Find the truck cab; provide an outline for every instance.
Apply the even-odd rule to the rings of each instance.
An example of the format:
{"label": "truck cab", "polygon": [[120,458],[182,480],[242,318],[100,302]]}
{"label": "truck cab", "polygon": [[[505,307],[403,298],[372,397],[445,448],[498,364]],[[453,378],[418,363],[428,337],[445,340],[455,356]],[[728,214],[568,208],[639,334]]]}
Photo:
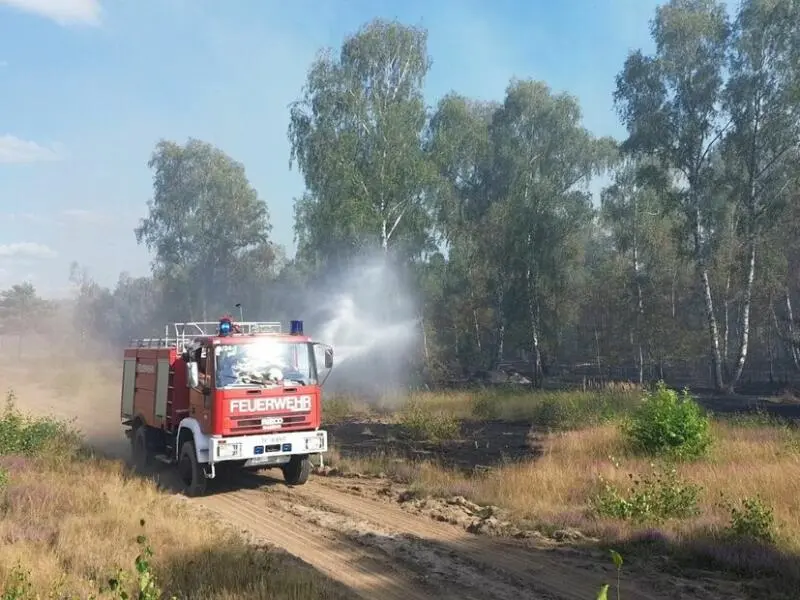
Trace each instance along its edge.
{"label": "truck cab", "polygon": [[290,331],[283,333],[279,322],[234,323],[228,316],[215,323],[172,324],[177,332],[174,339],[138,340],[126,349],[122,391],[122,418],[132,442],[132,453],[136,466],[144,469],[155,460],[175,464],[189,495],[199,495],[206,491],[207,481],[216,477],[218,469],[278,467],[289,485],[304,484],[309,475],[311,454],[321,455],[328,450],[327,432],[322,429],[321,372],[333,367],[333,349],[304,335],[301,321],[292,321]]}

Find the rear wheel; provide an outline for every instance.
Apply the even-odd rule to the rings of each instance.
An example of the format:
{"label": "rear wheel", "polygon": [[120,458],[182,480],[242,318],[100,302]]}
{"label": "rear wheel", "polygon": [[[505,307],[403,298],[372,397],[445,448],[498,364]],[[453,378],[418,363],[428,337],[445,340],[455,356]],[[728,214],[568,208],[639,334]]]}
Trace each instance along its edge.
{"label": "rear wheel", "polygon": [[288,485],[301,485],[307,482],[311,469],[311,462],[307,456],[293,455],[288,463],[282,467],[284,478]]}
{"label": "rear wheel", "polygon": [[207,477],[203,466],[198,462],[197,457],[195,444],[193,440],[186,440],[181,447],[178,466],[180,478],[186,489],[186,494],[192,497],[205,495],[207,488]]}
{"label": "rear wheel", "polygon": [[148,447],[147,433],[147,429],[146,425],[141,425],[134,430],[132,438],[132,457],[135,470],[140,473],[146,473],[152,466],[154,462],[154,458]]}

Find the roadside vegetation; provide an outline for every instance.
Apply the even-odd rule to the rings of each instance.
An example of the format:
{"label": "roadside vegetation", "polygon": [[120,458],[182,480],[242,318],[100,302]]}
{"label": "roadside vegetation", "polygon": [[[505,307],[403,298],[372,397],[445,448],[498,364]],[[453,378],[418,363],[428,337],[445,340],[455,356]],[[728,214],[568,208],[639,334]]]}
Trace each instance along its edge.
{"label": "roadside vegetation", "polygon": [[283,554],[250,545],[206,516],[190,513],[195,510],[158,491],[154,483],[131,475],[121,462],[109,460],[87,451],[68,422],[25,416],[15,408],[13,392],[8,393],[0,418],[0,600],[112,598],[150,600],[173,598],[231,599],[236,598],[316,599],[348,597],[319,575]]}
{"label": "roadside vegetation", "polygon": [[[361,454],[339,448],[330,464],[343,472],[380,473],[408,485],[416,494],[447,498],[460,495],[480,505],[504,508],[515,524],[547,534],[570,528],[630,555],[667,551],[673,558],[690,560],[696,566],[751,576],[775,577],[794,585],[800,582],[800,482],[800,433],[789,424],[761,413],[724,418],[705,413],[689,392],[672,390],[661,383],[645,391],[617,385],[598,392],[553,392],[481,391],[416,395],[391,413],[379,402],[371,417],[393,423],[398,432],[411,431],[415,440],[429,439],[429,447],[456,442],[470,422],[491,418],[512,422],[522,420],[531,424],[531,453],[527,459],[500,462],[471,472],[446,466],[433,451],[417,461],[393,452],[390,440],[379,453]],[[345,421],[343,399],[332,399],[338,420]],[[359,405],[359,419],[364,419],[365,406]]]}

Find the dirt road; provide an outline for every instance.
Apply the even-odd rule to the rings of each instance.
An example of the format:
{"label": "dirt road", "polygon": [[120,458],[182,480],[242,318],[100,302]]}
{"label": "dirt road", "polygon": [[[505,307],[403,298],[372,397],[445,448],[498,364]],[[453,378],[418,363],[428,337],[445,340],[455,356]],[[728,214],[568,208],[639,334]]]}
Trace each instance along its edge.
{"label": "dirt road", "polygon": [[[459,527],[409,513],[402,508],[359,493],[362,488],[351,481],[316,477],[303,486],[289,489],[277,477],[243,477],[240,489],[222,490],[211,496],[191,501],[215,512],[221,517],[261,541],[267,541],[281,547],[346,585],[362,598],[409,599],[438,598],[582,600],[595,597],[601,584],[615,579],[613,569],[588,554],[526,547],[512,540],[501,540],[468,533]],[[623,581],[623,597],[646,599],[667,598]],[[257,478],[264,485],[256,487]]]}

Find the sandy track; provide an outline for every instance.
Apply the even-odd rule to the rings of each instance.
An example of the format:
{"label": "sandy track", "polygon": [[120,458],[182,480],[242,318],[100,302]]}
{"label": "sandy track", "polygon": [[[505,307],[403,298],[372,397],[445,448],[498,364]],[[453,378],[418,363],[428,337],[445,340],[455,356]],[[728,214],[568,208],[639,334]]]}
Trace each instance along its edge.
{"label": "sandy track", "polygon": [[[306,485],[289,489],[282,484],[279,480],[260,478],[265,487],[224,492],[194,501],[257,538],[281,547],[349,587],[362,598],[441,598],[579,600],[595,597],[601,584],[616,580],[613,568],[582,552],[571,553],[525,548],[513,541],[470,534],[458,527],[413,514],[390,503],[350,493],[343,489],[349,482],[334,479],[312,478]],[[661,600],[672,596],[655,594],[645,580],[638,583],[622,581],[622,597],[646,600]],[[254,477],[245,476],[248,484],[254,483]]]}
{"label": "sandy track", "polygon": [[222,518],[250,535],[277,545],[315,567],[330,577],[343,583],[363,598],[374,598],[379,596],[388,600],[415,599],[430,598],[429,593],[408,581],[408,577],[394,569],[388,569],[385,563],[376,559],[370,553],[342,540],[337,539],[321,528],[300,521],[264,505],[258,491],[228,493],[201,500],[202,505],[219,513]]}
{"label": "sandy track", "polygon": [[404,529],[367,519],[355,512],[333,511],[308,497],[294,497],[295,488],[287,493],[261,490],[241,490],[223,493],[197,500],[203,507],[217,512],[220,517],[259,539],[279,546],[347,586],[362,598],[401,599],[427,599],[431,598],[479,600],[489,598],[505,600],[518,599],[549,599],[555,596],[539,594],[505,574],[487,573],[487,567],[459,555],[453,550],[410,535]]}

